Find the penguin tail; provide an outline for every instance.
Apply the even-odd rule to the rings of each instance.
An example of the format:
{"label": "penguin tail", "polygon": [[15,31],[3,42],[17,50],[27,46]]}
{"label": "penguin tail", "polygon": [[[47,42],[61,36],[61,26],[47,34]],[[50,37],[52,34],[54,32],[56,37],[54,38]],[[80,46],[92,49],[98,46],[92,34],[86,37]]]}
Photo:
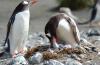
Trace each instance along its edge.
{"label": "penguin tail", "polygon": [[7,43],[7,48],[5,50],[6,52],[10,52],[10,42],[8,38],[7,37],[4,43],[4,45],[5,47]]}

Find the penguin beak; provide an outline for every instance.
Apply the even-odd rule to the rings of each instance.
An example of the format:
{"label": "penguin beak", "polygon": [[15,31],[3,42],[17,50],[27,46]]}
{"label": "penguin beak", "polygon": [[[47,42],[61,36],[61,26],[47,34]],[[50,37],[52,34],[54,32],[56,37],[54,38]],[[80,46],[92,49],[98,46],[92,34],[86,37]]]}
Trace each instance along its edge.
{"label": "penguin beak", "polygon": [[38,1],[36,0],[30,0],[29,2],[30,6],[32,3],[32,5]]}

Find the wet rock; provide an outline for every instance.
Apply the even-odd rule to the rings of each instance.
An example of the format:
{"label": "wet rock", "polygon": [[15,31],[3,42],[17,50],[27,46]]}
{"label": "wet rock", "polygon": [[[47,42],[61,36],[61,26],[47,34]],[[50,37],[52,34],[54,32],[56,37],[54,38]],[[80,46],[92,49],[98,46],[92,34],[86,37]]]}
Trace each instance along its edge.
{"label": "wet rock", "polygon": [[33,54],[33,56],[29,58],[30,63],[34,64],[38,64],[42,62],[43,58],[43,55],[41,53],[37,52],[38,53]]}
{"label": "wet rock", "polygon": [[45,61],[44,64],[45,65],[64,65],[64,64],[56,60],[54,60],[50,59],[49,61]]}
{"label": "wet rock", "polygon": [[70,58],[69,57],[65,63],[65,65],[81,65],[83,64],[78,61]]}

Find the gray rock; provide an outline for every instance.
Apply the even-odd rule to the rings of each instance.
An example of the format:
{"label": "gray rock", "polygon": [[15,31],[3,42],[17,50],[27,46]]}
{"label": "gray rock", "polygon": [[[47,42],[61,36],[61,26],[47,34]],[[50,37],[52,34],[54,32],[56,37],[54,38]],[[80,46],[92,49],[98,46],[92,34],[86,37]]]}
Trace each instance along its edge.
{"label": "gray rock", "polygon": [[17,56],[16,58],[12,58],[12,60],[9,65],[28,65],[28,63],[24,57],[22,56]]}
{"label": "gray rock", "polygon": [[83,65],[81,63],[76,60],[70,58],[69,57],[65,63],[65,65]]}
{"label": "gray rock", "polygon": [[4,52],[7,47],[3,45],[4,43],[4,41],[0,41],[0,53]]}
{"label": "gray rock", "polygon": [[45,65],[64,65],[64,64],[56,60],[50,59],[49,61],[45,61],[44,64]]}
{"label": "gray rock", "polygon": [[49,41],[43,32],[40,32],[36,33],[29,35],[29,37],[26,44],[28,44],[26,46],[31,48],[34,47],[42,45],[46,45],[49,44]]}
{"label": "gray rock", "polygon": [[38,63],[40,64],[33,64],[36,65],[45,65],[42,63]]}
{"label": "gray rock", "polygon": [[71,54],[71,58],[72,58],[76,60],[82,60],[75,54]]}
{"label": "gray rock", "polygon": [[43,55],[41,53],[37,52],[36,54],[33,54],[33,56],[29,58],[30,63],[34,64],[38,64],[42,62],[43,58]]}
{"label": "gray rock", "polygon": [[90,29],[89,29],[87,33],[88,36],[100,36],[100,31],[96,29],[92,29],[94,28]]}
{"label": "gray rock", "polygon": [[88,37],[86,33],[86,31],[81,31],[80,33],[80,37],[86,39],[88,39]]}
{"label": "gray rock", "polygon": [[98,62],[88,61],[87,61],[83,64],[86,65],[100,65],[100,62],[96,63]]}

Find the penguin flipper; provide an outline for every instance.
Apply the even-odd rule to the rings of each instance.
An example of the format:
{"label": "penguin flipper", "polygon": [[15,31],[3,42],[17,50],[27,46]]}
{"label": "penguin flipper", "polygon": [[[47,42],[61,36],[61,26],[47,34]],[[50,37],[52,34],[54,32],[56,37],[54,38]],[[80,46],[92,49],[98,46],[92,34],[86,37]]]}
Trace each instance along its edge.
{"label": "penguin flipper", "polygon": [[8,46],[6,50],[8,52],[10,52],[10,43],[9,36],[11,28],[15,19],[16,18],[12,15],[7,25],[7,29],[6,38],[4,43],[4,47],[6,44],[6,42]]}
{"label": "penguin flipper", "polygon": [[77,43],[81,42],[80,41],[80,36],[78,28],[75,22],[72,18],[69,17],[68,19],[68,17],[66,18],[70,25],[73,33],[73,35]]}

